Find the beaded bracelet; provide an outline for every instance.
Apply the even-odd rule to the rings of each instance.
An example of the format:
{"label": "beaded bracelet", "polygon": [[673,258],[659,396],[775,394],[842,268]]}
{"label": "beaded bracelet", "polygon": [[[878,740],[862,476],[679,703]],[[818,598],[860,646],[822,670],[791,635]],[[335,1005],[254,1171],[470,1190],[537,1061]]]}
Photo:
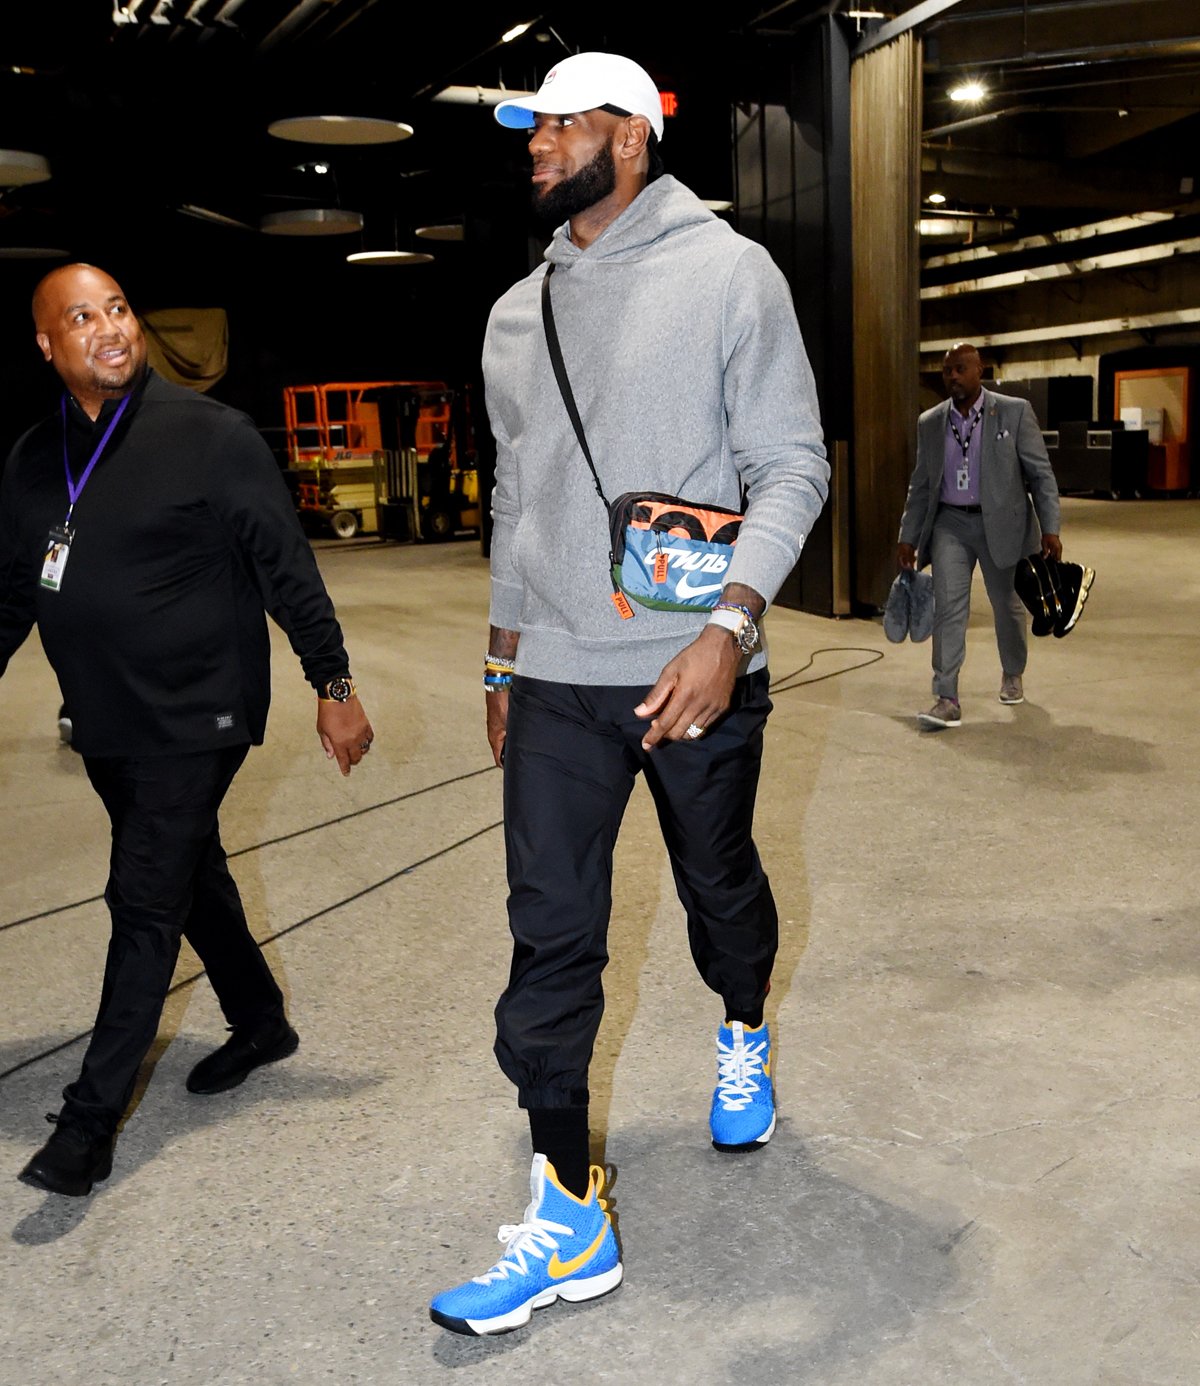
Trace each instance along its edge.
{"label": "beaded bracelet", "polygon": [[495,666],[502,670],[513,671],[515,668],[515,658],[498,655],[489,652],[485,654],[485,667]]}

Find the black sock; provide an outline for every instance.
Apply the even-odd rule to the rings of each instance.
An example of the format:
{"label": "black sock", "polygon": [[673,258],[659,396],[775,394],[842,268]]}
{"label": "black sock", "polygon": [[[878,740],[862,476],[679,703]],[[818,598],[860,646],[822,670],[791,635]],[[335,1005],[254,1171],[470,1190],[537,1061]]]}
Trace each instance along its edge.
{"label": "black sock", "polygon": [[726,1017],[726,1024],[731,1025],[734,1021],[739,1021],[748,1029],[757,1029],[762,1025],[764,1016],[764,1008],[761,1004],[754,1010],[743,1010],[728,1009]]}
{"label": "black sock", "polygon": [[580,1199],[586,1198],[590,1184],[588,1113],[587,1105],[549,1108],[528,1108],[528,1114],[533,1151],[545,1156],[553,1166],[560,1184]]}

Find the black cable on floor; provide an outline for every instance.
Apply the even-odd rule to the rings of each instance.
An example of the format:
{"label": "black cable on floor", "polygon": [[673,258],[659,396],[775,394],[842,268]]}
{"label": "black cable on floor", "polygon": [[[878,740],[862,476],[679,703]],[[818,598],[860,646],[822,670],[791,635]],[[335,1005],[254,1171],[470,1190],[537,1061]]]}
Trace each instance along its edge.
{"label": "black cable on floor", "polygon": [[[352,820],[383,808],[393,806],[406,800],[486,774],[495,769],[493,765],[463,774],[321,822],[227,853],[229,859],[235,858]],[[62,905],[28,916],[0,924],[0,932],[43,919],[103,900],[103,893]]]}
{"label": "black cable on floor", "polygon": [[[814,651],[805,665],[773,682],[769,687],[769,692],[773,695],[790,691],[796,688],[816,683],[871,666],[885,657],[885,651],[863,647],[824,647]],[[796,682],[788,682],[813,666],[817,655],[828,653],[863,653],[872,657],[843,669]]]}
{"label": "black cable on floor", "polygon": [[[470,843],[503,825],[503,820],[498,820],[440,850],[420,859],[368,886],[258,941],[261,946],[272,943],[321,918],[359,900],[398,879]],[[29,1067],[62,1051],[87,1038],[93,1031],[89,1029],[0,1072],[0,1082]],[[167,995],[169,996],[195,983],[207,974],[202,970],[172,985]]]}

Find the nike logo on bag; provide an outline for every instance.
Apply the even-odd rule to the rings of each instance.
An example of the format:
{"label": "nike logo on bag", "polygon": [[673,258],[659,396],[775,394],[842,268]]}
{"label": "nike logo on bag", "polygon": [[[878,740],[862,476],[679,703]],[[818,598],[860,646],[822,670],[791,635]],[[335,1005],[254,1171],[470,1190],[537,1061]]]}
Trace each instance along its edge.
{"label": "nike logo on bag", "polygon": [[721,583],[692,586],[686,573],[679,580],[676,586],[676,595],[680,598],[694,597],[720,591],[724,585]]}
{"label": "nike logo on bag", "polygon": [[562,1279],[575,1273],[598,1251],[607,1231],[606,1223],[590,1246],[582,1253],[566,1262],[560,1261],[557,1248],[547,1264],[547,1272],[550,1278],[556,1280]]}

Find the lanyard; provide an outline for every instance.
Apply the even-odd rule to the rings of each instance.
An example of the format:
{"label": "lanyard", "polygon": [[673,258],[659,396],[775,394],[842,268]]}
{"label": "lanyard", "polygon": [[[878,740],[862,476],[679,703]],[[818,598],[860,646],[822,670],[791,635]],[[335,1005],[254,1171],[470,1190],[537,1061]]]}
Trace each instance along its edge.
{"label": "lanyard", "polygon": [[954,419],[954,410],[952,405],[949,414],[949,422],[952,433],[962,450],[964,465],[968,460],[968,454],[970,442],[982,416],[982,406],[975,412],[970,426],[964,438],[960,433]]}
{"label": "lanyard", "polygon": [[99,443],[86,466],[77,485],[72,476],[69,459],[67,435],[67,397],[65,391],[61,400],[61,413],[63,429],[63,454],[69,501],[69,505],[64,527],[69,533],[70,522],[74,506],[127,407],[131,396],[125,396],[113,415]]}

